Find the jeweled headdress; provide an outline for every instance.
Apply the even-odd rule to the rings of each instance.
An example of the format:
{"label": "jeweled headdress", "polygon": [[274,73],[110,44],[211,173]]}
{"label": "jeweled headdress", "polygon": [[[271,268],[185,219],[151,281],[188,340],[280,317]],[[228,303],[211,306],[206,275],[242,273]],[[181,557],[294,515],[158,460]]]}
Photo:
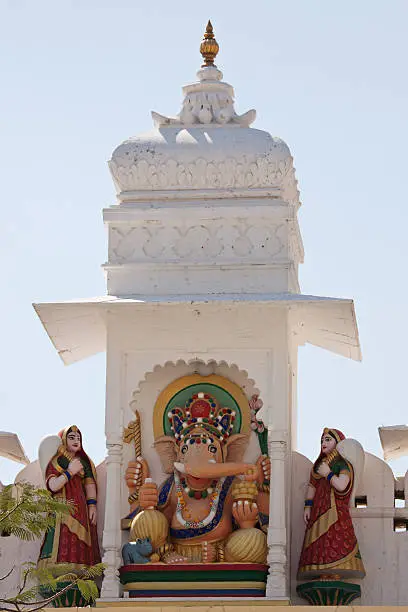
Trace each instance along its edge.
{"label": "jeweled headdress", "polygon": [[192,435],[194,430],[203,430],[214,436],[218,440],[222,443],[226,442],[232,432],[236,414],[235,411],[229,408],[220,407],[214,397],[205,392],[198,392],[190,397],[183,408],[176,407],[169,411],[167,415],[171,425],[171,430],[178,444]]}

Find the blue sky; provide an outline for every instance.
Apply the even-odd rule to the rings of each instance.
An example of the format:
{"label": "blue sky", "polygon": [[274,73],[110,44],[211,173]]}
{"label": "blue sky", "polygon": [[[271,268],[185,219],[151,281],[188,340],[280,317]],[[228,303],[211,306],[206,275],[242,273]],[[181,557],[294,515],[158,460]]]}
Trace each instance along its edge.
{"label": "blue sky", "polygon": [[[211,18],[220,47],[217,64],[235,89],[237,113],[255,107],[259,117],[254,125],[286,140],[294,156],[303,204],[299,215],[306,255],[300,274],[303,293],[354,298],[363,352],[361,365],[310,346],[299,350],[299,450],[312,458],[316,454],[323,425],[338,426],[348,435],[359,439],[368,451],[381,454],[377,426],[406,423],[407,312],[406,263],[407,199],[405,185],[408,133],[407,35],[408,5],[405,1],[349,0],[341,2],[314,1],[225,1],[212,4],[157,0],[153,3],[124,0],[36,0],[0,0],[0,163],[2,211],[0,250],[2,265],[0,429],[17,432],[32,460],[42,437],[74,422],[82,428],[87,450],[97,463],[104,457],[104,356],[100,355],[67,368],[62,365],[30,304],[105,294],[104,277],[100,266],[106,259],[106,237],[100,209],[115,202],[115,193],[106,162],[114,148],[124,139],[151,127],[150,110],[173,115],[180,109],[181,86],[194,80],[200,61],[198,48],[207,19]],[[0,480],[7,483],[20,468],[16,464],[0,459]],[[408,467],[408,458],[394,464],[400,474]]]}

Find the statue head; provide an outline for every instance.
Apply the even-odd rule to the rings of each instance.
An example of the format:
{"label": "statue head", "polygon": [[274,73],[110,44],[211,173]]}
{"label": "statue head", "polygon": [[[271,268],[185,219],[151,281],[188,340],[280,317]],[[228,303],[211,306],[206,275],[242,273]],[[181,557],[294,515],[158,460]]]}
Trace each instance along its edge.
{"label": "statue head", "polygon": [[176,407],[170,410],[167,415],[174,436],[163,436],[155,441],[155,446],[161,458],[164,470],[168,473],[174,472],[174,462],[192,466],[203,465],[210,463],[222,463],[226,461],[238,461],[242,459],[248,439],[246,434],[232,434],[236,413],[230,408],[220,407],[216,399],[207,393],[199,392],[188,399],[184,407]]}
{"label": "statue head", "polygon": [[72,425],[67,427],[58,434],[62,440],[62,444],[65,450],[72,454],[79,453],[82,449],[82,436],[80,431],[76,425]]}
{"label": "statue head", "polygon": [[146,557],[150,555],[153,551],[153,547],[151,541],[152,540],[148,537],[144,538],[137,538],[134,543],[138,552],[143,556]]}
{"label": "statue head", "polygon": [[178,446],[177,461],[184,464],[221,463],[223,460],[223,454],[222,447],[219,440],[215,436],[211,436],[206,429],[196,428],[186,437],[182,441]]}
{"label": "statue head", "polygon": [[340,441],[345,439],[344,434],[340,430],[332,428],[324,428],[321,438],[321,450],[320,457],[328,456],[335,450],[337,445]]}

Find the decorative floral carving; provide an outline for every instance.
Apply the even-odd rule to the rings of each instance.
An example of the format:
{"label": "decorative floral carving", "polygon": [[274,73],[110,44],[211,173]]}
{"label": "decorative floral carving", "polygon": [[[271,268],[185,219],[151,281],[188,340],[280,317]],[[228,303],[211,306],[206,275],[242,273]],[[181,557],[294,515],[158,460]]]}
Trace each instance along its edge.
{"label": "decorative floral carving", "polygon": [[161,127],[173,125],[182,125],[191,126],[195,124],[209,124],[213,123],[223,125],[231,123],[247,127],[256,120],[256,111],[252,109],[241,115],[237,115],[234,109],[234,101],[231,93],[231,89],[228,85],[224,90],[213,92],[200,91],[188,93],[184,99],[182,109],[177,117],[168,117],[152,111],[152,117],[156,126]]}
{"label": "decorative floral carving", "polygon": [[233,124],[248,127],[256,119],[256,111],[252,109],[241,115],[236,114],[234,107],[234,90],[232,86],[222,81],[222,72],[214,65],[202,67],[197,73],[198,81],[183,88],[184,98],[182,108],[179,114],[174,117],[162,115],[153,111],[152,117],[156,127],[177,126],[209,125],[213,124],[224,125]]}
{"label": "decorative floral carving", "polygon": [[295,179],[292,156],[277,160],[276,152],[271,152],[250,161],[246,155],[239,158],[228,157],[223,161],[215,162],[200,158],[187,164],[173,159],[168,159],[163,163],[156,161],[154,152],[145,152],[142,158],[140,152],[128,150],[126,154],[116,156],[109,162],[110,170],[117,185],[121,191],[173,189],[234,188],[254,188],[277,187],[282,189],[284,200],[295,203],[298,199],[297,183]]}

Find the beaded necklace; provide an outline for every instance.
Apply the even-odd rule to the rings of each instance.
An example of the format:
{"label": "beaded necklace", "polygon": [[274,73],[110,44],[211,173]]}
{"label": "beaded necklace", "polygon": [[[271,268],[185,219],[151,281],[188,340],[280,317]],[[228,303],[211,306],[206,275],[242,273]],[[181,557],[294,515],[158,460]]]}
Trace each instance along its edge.
{"label": "beaded necklace", "polygon": [[204,499],[208,497],[208,496],[212,494],[217,484],[217,480],[213,480],[210,486],[202,490],[195,490],[190,487],[184,478],[181,479],[181,484],[186,494],[191,498],[200,499]]}
{"label": "beaded necklace", "polygon": [[[191,528],[195,529],[205,527],[211,523],[215,516],[218,508],[220,493],[225,480],[225,476],[219,479],[215,487],[210,494],[210,510],[208,515],[202,520],[196,520],[192,519],[183,496],[183,490],[184,488],[180,480],[178,473],[175,470],[174,475],[175,483],[176,487],[177,501],[176,515],[179,523],[186,528]],[[183,516],[183,511],[187,518],[191,520],[186,520]]]}

